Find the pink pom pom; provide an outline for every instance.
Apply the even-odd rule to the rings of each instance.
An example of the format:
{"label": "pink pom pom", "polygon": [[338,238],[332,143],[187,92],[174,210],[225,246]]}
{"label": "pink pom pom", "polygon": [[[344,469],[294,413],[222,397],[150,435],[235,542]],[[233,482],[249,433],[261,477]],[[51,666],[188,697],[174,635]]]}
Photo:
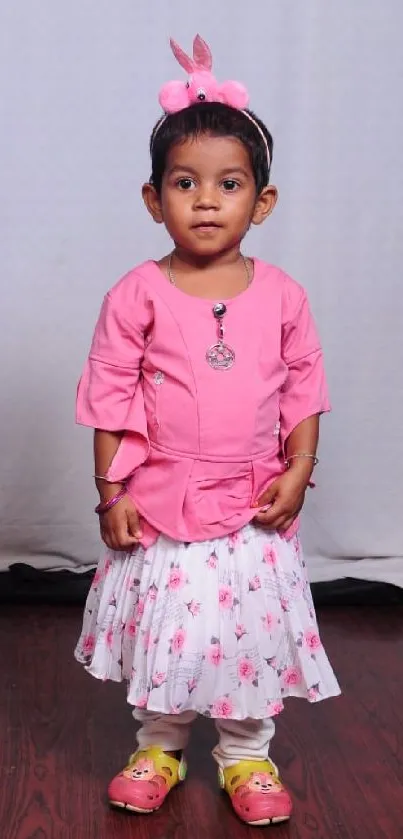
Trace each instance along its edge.
{"label": "pink pom pom", "polygon": [[241,110],[247,108],[249,101],[249,96],[247,90],[244,85],[235,81],[227,81],[222,84],[219,89],[223,101],[230,106]]}
{"label": "pink pom pom", "polygon": [[159,102],[164,112],[168,114],[175,113],[189,106],[189,92],[185,83],[177,81],[171,81],[164,85],[159,92]]}

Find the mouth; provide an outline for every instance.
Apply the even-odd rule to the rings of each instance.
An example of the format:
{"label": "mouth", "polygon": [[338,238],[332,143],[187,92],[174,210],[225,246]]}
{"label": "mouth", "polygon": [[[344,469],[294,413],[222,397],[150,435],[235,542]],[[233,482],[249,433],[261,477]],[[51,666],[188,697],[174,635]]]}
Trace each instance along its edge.
{"label": "mouth", "polygon": [[215,222],[210,222],[205,221],[207,222],[201,222],[192,226],[192,228],[196,230],[207,231],[216,230],[222,228],[220,227],[222,226]]}

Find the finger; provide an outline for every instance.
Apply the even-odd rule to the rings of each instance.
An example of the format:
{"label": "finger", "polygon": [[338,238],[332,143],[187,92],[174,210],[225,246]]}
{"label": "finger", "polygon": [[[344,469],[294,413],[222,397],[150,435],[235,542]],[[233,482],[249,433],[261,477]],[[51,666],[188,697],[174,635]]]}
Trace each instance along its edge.
{"label": "finger", "polygon": [[275,517],[274,519],[270,518],[269,520],[267,516],[262,517],[258,522],[263,526],[273,530],[280,530],[284,528],[286,523],[290,520],[289,514],[282,514]]}
{"label": "finger", "polygon": [[252,505],[255,507],[260,507],[272,505],[274,504],[278,493],[278,487],[277,482],[274,482],[267,490],[263,492],[256,502]]}
{"label": "finger", "polygon": [[140,524],[138,515],[135,510],[127,511],[127,517],[128,531],[129,535],[137,539],[141,538],[143,534]]}
{"label": "finger", "polygon": [[295,521],[297,517],[296,515],[292,517],[290,517],[284,522],[278,528],[281,533],[285,533],[291,528]]}
{"label": "finger", "polygon": [[275,501],[269,510],[261,510],[257,513],[256,517],[258,521],[264,522],[268,526],[273,526],[277,523],[279,519],[285,516],[289,515],[288,511],[284,509],[284,507],[280,501]]}
{"label": "finger", "polygon": [[285,517],[281,517],[272,522],[268,523],[264,521],[257,521],[258,525],[266,529],[271,531],[275,531],[280,533],[283,532],[283,529],[287,520]]}
{"label": "finger", "polygon": [[108,548],[113,550],[113,542],[111,538],[110,538],[108,534],[104,533],[101,532],[101,537],[104,543]]}

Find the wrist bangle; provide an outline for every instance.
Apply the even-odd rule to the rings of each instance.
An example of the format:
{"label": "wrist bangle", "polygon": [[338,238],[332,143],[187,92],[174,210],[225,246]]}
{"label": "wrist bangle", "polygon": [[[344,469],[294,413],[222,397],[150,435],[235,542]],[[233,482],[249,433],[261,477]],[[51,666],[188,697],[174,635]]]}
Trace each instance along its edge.
{"label": "wrist bangle", "polygon": [[109,510],[123,498],[127,493],[126,488],[122,487],[112,498],[105,502],[100,502],[95,509],[95,514],[101,515]]}
{"label": "wrist bangle", "polygon": [[116,481],[108,478],[106,476],[102,476],[94,474],[93,477],[96,480],[104,481],[104,482],[112,484],[120,484],[124,485],[126,481],[120,480]]}
{"label": "wrist bangle", "polygon": [[293,459],[302,458],[307,458],[312,460],[313,462],[314,467],[319,464],[319,460],[316,455],[308,453],[296,453],[296,454],[288,456],[289,457],[285,458],[284,462],[287,468],[289,468]]}

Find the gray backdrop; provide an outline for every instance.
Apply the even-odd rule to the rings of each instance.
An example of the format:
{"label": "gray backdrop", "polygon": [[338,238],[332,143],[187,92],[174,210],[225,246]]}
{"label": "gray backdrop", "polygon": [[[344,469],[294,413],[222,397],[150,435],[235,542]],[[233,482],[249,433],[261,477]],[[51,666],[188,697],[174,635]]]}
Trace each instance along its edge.
{"label": "gray backdrop", "polygon": [[401,0],[337,0],[249,0],[247,16],[233,0],[205,0],[197,6],[183,0],[140,2],[133,0],[85,0],[57,3],[52,0],[17,1],[0,5],[1,284],[1,376],[0,569],[21,559],[41,568],[84,568],[96,561],[99,547],[94,509],[90,432],[74,427],[74,393],[104,291],[127,270],[146,257],[158,257],[167,247],[166,235],[149,221],[138,194],[149,173],[147,138],[159,111],[157,94],[162,82],[182,75],[167,46],[170,33],[187,49],[198,30],[212,46],[218,77],[242,79],[249,86],[253,108],[264,118],[275,136],[274,178],[282,198],[271,221],[251,234],[246,250],[281,266],[307,287],[324,342],[334,413],[324,420],[317,491],[310,493],[304,519],[305,541],[313,581],[350,575],[403,583],[402,453],[402,206],[403,184],[402,149],[403,7]]}

